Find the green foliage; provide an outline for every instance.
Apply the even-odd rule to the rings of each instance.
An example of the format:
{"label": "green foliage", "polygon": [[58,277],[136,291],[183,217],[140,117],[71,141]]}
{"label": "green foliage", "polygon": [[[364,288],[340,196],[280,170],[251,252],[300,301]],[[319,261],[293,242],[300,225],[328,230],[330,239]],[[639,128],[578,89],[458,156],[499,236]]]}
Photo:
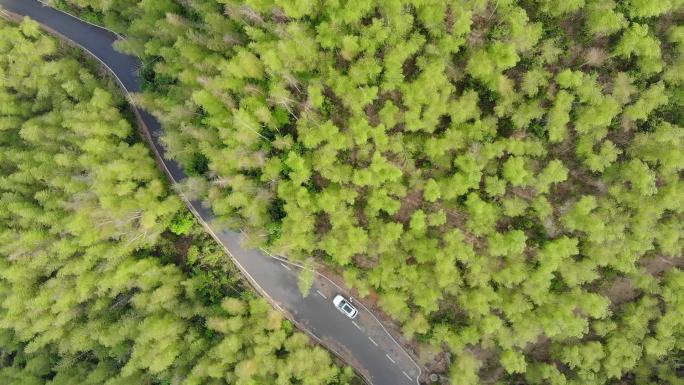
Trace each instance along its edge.
{"label": "green foliage", "polygon": [[451,378],[453,383],[457,382],[466,385],[475,385],[479,384],[478,372],[481,366],[480,361],[468,353],[463,353],[457,355],[451,368]]}
{"label": "green foliage", "polygon": [[188,233],[195,223],[194,218],[191,213],[187,212],[179,212],[174,216],[169,225],[169,230],[173,233],[177,235],[184,235]]}
{"label": "green foliage", "polygon": [[[310,345],[306,336],[291,329],[265,301],[240,287],[239,277],[224,264],[213,262],[216,246],[169,191],[148,150],[140,143],[130,143],[134,130],[120,109],[125,100],[110,91],[114,82],[103,81],[82,63],[89,63],[43,33],[38,33],[34,22],[26,21],[17,27],[0,20],[0,88],[2,132],[0,139],[0,294],[0,384],[253,384],[257,383],[348,384],[352,374],[335,366],[328,352]],[[183,244],[191,244],[185,256]]]}
{"label": "green foliage", "polygon": [[513,156],[507,160],[504,164],[502,173],[505,179],[509,181],[513,186],[520,186],[525,185],[529,181],[531,176],[527,170],[525,164],[525,158],[521,157]]}
{"label": "green foliage", "polygon": [[345,272],[343,276],[364,294],[374,294],[385,310],[430,353],[448,348],[453,357],[449,374],[456,383],[487,383],[594,384],[628,381],[674,385],[670,363],[682,349],[669,341],[682,340],[675,303],[665,293],[682,251],[682,108],[684,33],[681,27],[681,1],[489,1],[432,2],[408,0],[351,2],[269,1],[122,1],[73,1],[69,2],[124,26],[127,39],[121,46],[148,61],[154,59],[152,86],[140,99],[163,120],[169,152],[192,172],[208,181],[204,197],[221,216],[294,260],[317,258]]}
{"label": "green foliage", "polygon": [[541,10],[546,13],[552,16],[560,16],[566,13],[575,12],[584,7],[585,3],[585,0],[572,0],[568,1],[558,2],[551,0],[536,0],[541,6]]}
{"label": "green foliage", "polygon": [[424,191],[424,198],[426,201],[433,202],[440,198],[441,194],[439,187],[440,186],[436,183],[434,179],[429,179],[426,183]]}
{"label": "green foliage", "polygon": [[531,97],[537,95],[541,88],[548,86],[548,80],[550,76],[550,73],[541,68],[536,68],[532,70],[525,73],[522,80],[521,84],[521,88],[526,94],[526,95]]}
{"label": "green foliage", "polygon": [[646,75],[661,71],[662,67],[661,50],[659,41],[649,33],[649,26],[636,23],[632,23],[628,29],[623,34],[613,52],[618,56],[629,58],[635,55],[641,71]]}
{"label": "green foliage", "polygon": [[511,350],[507,350],[502,353],[500,358],[502,365],[506,371],[510,374],[515,373],[525,373],[526,365],[524,356],[522,353]]}
{"label": "green foliage", "polygon": [[536,179],[536,184],[535,186],[538,192],[543,193],[548,193],[552,184],[564,182],[568,177],[568,170],[560,160],[555,159],[550,161],[547,165],[539,174]]}
{"label": "green foliage", "polygon": [[514,66],[518,62],[519,57],[515,51],[515,47],[510,45],[499,42],[496,42],[485,49],[481,49],[473,53],[468,62],[466,69],[468,73],[476,79],[480,80],[492,88],[496,88],[501,72]]}
{"label": "green foliage", "polygon": [[657,16],[670,11],[674,5],[672,0],[651,1],[645,0],[629,0],[627,8],[629,15],[633,18],[645,18]]}
{"label": "green foliage", "polygon": [[646,90],[635,103],[625,108],[625,116],[632,120],[646,120],[652,111],[668,102],[668,97],[665,92],[665,87],[663,83],[659,83],[653,85]]}
{"label": "green foliage", "polygon": [[586,8],[586,18],[585,22],[589,33],[596,36],[603,36],[615,33],[626,27],[628,23],[625,17],[622,13],[616,11],[615,9],[616,3],[612,0],[590,0]]}
{"label": "green foliage", "polygon": [[313,285],[315,277],[315,275],[313,271],[306,269],[301,269],[298,275],[298,287],[303,296],[306,297],[308,296]]}

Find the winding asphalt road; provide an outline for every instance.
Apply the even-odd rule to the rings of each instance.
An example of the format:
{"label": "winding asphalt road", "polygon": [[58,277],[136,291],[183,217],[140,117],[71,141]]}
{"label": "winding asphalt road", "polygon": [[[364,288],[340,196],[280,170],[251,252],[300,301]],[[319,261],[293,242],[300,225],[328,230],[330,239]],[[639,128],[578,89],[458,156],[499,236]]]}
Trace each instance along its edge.
{"label": "winding asphalt road", "polygon": [[[346,294],[345,290],[318,273],[314,285],[308,297],[303,297],[298,290],[297,279],[298,270],[305,267],[293,264],[284,259],[272,256],[261,250],[242,248],[243,238],[240,233],[215,229],[211,224],[215,218],[211,210],[199,201],[192,201],[182,197],[190,210],[194,213],[205,228],[224,248],[255,288],[299,327],[350,364],[373,385],[396,385],[417,383],[422,370],[404,349],[397,343],[376,318],[359,301],[353,300],[361,312],[353,322],[335,308],[331,300],[336,293]],[[141,65],[136,58],[116,52],[112,45],[120,36],[47,6],[36,0],[0,0],[0,5],[6,10],[16,15],[27,16],[41,23],[49,32],[57,34],[82,48],[108,68],[127,93],[136,93],[140,91],[140,81],[137,70]],[[166,152],[160,140],[163,132],[158,121],[146,111],[138,109],[137,113],[143,124],[141,128],[148,140],[161,167],[173,183],[182,182],[187,176],[174,160],[166,158]]]}

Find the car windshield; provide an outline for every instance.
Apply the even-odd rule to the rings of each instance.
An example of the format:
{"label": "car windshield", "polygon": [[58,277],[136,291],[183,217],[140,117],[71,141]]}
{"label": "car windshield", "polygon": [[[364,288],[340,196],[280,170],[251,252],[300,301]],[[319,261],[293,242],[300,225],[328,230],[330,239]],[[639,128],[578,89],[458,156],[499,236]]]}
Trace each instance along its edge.
{"label": "car windshield", "polygon": [[354,308],[352,308],[348,305],[346,303],[342,305],[344,312],[351,313],[353,309]]}

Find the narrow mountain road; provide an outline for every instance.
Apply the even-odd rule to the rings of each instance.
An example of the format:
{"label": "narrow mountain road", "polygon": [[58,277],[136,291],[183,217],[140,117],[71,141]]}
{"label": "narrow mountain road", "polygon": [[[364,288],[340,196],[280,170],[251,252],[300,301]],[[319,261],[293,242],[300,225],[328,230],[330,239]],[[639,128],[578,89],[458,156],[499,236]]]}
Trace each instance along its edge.
{"label": "narrow mountain road", "polygon": [[[352,301],[359,309],[360,315],[352,321],[333,306],[332,299],[338,293],[345,295],[347,291],[318,273],[311,292],[306,298],[300,294],[297,284],[297,273],[302,267],[261,251],[242,247],[243,237],[239,233],[214,229],[212,225],[215,217],[210,209],[199,201],[191,201],[183,197],[189,209],[194,213],[205,228],[224,248],[255,288],[299,327],[351,365],[373,385],[388,385],[417,384],[422,370],[404,349],[397,343],[376,318],[357,300]],[[37,0],[0,0],[1,12],[7,16],[27,16],[39,22],[46,30],[72,42],[82,48],[108,68],[128,94],[140,92],[140,80],[137,73],[140,63],[136,58],[116,52],[111,45],[119,36],[105,29],[93,25],[45,5]],[[143,123],[141,129],[147,138],[160,165],[173,184],[184,180],[187,176],[176,162],[165,157],[166,153],[160,139],[164,135],[158,121],[146,111],[138,110],[139,117]]]}

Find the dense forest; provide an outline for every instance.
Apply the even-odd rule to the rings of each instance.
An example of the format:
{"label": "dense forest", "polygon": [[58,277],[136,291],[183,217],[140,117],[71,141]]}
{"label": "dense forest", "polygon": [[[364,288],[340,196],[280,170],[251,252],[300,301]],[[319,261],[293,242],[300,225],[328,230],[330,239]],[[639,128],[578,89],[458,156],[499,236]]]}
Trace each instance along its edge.
{"label": "dense forest", "polygon": [[[187,189],[210,202],[216,214],[276,253],[335,269],[362,295],[378,298],[378,304],[402,325],[404,334],[415,342],[422,360],[433,370],[450,371],[453,384],[651,384],[672,385],[684,382],[683,170],[684,166],[684,13],[682,0],[470,0],[244,0],[55,0],[56,4],[125,34],[119,48],[142,57],[146,88],[136,100],[156,113],[166,129],[165,145],[192,177]],[[164,210],[153,209],[140,226],[164,219]]]}
{"label": "dense forest", "polygon": [[231,269],[221,249],[202,230],[167,187],[149,151],[137,136],[126,111],[126,102],[81,53],[42,33],[35,22],[25,21],[19,26],[0,20],[0,385],[61,384],[65,385],[262,384],[351,384],[352,370],[337,368],[324,348],[312,346],[304,334],[294,331],[292,325],[240,281],[239,274]]}

